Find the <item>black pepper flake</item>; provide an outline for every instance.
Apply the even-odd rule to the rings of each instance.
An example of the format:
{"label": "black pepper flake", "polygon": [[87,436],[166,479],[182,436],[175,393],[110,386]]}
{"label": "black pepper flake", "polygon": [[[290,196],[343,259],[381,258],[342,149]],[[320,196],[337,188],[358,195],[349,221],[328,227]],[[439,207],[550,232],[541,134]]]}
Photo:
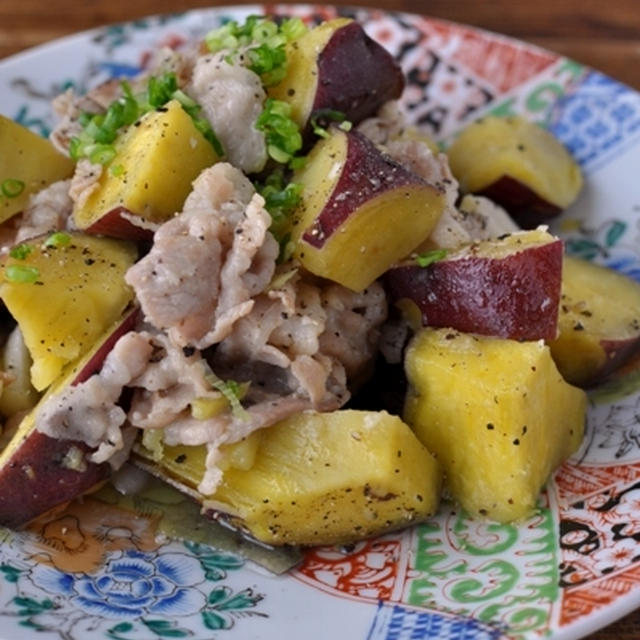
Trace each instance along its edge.
{"label": "black pepper flake", "polygon": [[196,351],[195,347],[191,346],[192,345],[188,345],[182,348],[183,354],[187,358],[192,356],[195,352]]}
{"label": "black pepper flake", "polygon": [[494,425],[491,423],[487,423],[486,427],[488,430],[492,430],[494,429]]}
{"label": "black pepper flake", "polygon": [[181,464],[185,462],[187,458],[186,454],[180,454],[175,458],[175,462],[178,464]]}
{"label": "black pepper flake", "polygon": [[95,262],[95,260],[91,258],[86,258],[84,261],[84,263],[88,266],[90,266],[94,264]]}
{"label": "black pepper flake", "polygon": [[516,437],[513,441],[513,443],[516,447],[517,446],[520,444],[520,440],[517,438]]}

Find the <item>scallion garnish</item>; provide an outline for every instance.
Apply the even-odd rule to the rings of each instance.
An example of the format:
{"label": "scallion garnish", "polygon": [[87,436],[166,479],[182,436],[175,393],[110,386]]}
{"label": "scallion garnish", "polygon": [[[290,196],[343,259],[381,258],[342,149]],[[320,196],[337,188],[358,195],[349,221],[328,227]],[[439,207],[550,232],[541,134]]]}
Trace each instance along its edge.
{"label": "scallion garnish", "polygon": [[191,118],[195,126],[210,143],[219,156],[223,156],[224,152],[220,143],[207,120],[199,115],[201,107],[191,98],[179,88],[175,73],[168,72],[158,76],[152,76],[148,78],[146,90],[138,97],[134,95],[130,85],[126,82],[121,83],[122,95],[109,105],[105,113],[95,114],[82,113],[78,120],[84,129],[79,135],[70,139],[69,152],[72,159],[88,158],[92,163],[106,165],[112,162],[117,153],[114,143],[122,128],[133,124],[144,114],[162,107],[172,99],[176,99]]}
{"label": "scallion garnish", "polygon": [[239,383],[233,380],[219,380],[213,383],[214,388],[220,391],[230,405],[233,416],[242,419],[246,419],[248,415],[245,409],[241,406],[240,400],[246,393],[248,385]]}
{"label": "scallion garnish", "polygon": [[24,283],[31,284],[37,282],[40,276],[39,270],[35,267],[27,265],[8,265],[5,270],[5,277],[8,281],[16,283]]}
{"label": "scallion garnish", "polygon": [[422,267],[426,267],[440,260],[444,259],[447,255],[447,249],[441,248],[443,249],[436,249],[424,252],[417,255],[415,259],[418,266]]}
{"label": "scallion garnish", "polygon": [[265,200],[265,207],[271,216],[272,222],[269,229],[280,245],[279,262],[285,262],[290,258],[291,250],[290,234],[291,220],[291,215],[300,202],[303,188],[303,184],[291,182],[286,183],[282,167],[272,172],[262,184],[256,183],[256,188]]}
{"label": "scallion garnish", "polygon": [[330,123],[337,123],[342,130],[349,131],[352,127],[352,123],[346,119],[346,114],[340,111],[332,109],[322,109],[313,113],[310,119],[310,124],[314,134],[319,137],[326,138],[330,136],[327,129]]}
{"label": "scallion garnish", "polygon": [[9,257],[19,260],[25,260],[28,256],[33,250],[32,246],[26,243],[22,243],[12,248],[9,253]]}
{"label": "scallion garnish", "polygon": [[225,58],[232,65],[239,60],[260,77],[264,86],[272,86],[281,81],[286,73],[286,44],[304,34],[307,28],[300,18],[290,18],[277,23],[270,19],[254,15],[248,17],[242,25],[232,20],[205,35],[205,42],[210,52],[227,51]]}
{"label": "scallion garnish", "polygon": [[267,98],[262,112],[256,122],[256,128],[264,132],[269,156],[281,164],[287,164],[302,147],[303,140],[298,125],[291,117],[291,105],[283,101]]}
{"label": "scallion garnish", "polygon": [[71,241],[71,237],[68,233],[62,232],[54,232],[48,237],[44,243],[45,247],[52,247],[56,248],[68,245]]}
{"label": "scallion garnish", "polygon": [[7,178],[0,183],[0,190],[3,195],[8,198],[14,198],[18,196],[23,192],[25,187],[25,183],[21,180],[14,178]]}

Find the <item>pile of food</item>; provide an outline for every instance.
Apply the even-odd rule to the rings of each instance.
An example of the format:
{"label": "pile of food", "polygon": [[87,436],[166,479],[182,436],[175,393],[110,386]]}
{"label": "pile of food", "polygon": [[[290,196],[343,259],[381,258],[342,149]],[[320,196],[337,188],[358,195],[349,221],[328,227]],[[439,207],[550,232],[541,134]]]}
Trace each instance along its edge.
{"label": "pile of food", "polygon": [[[465,129],[445,154],[426,133],[408,124],[398,104],[404,85],[403,73],[386,50],[368,37],[358,23],[342,17],[311,28],[297,19],[250,18],[243,25],[231,21],[192,45],[156,51],[143,74],[129,81],[114,79],[80,96],[69,90],[53,102],[60,121],[48,140],[0,117],[1,297],[4,309],[0,411],[5,418],[0,463],[0,524],[17,528],[54,507],[131,473],[132,464],[165,480],[200,503],[204,515],[224,520],[263,543],[304,545],[346,543],[423,521],[436,513],[444,490],[471,515],[503,522],[523,520],[535,510],[538,494],[554,469],[578,448],[584,432],[587,387],[604,379],[633,355],[640,337],[640,285],[615,272],[565,256],[563,244],[545,225],[578,197],[583,179],[575,162],[548,132],[520,118],[484,118]],[[403,394],[399,402],[384,403],[385,384]]]}

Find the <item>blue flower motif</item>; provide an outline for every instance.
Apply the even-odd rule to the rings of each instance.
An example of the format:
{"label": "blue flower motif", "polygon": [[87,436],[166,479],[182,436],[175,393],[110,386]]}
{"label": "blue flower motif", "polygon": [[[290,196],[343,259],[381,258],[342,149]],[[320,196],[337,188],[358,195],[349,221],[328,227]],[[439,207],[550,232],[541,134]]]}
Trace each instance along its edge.
{"label": "blue flower motif", "polygon": [[90,614],[111,619],[135,619],[150,614],[173,617],[191,615],[201,610],[205,605],[205,595],[193,587],[204,580],[199,560],[185,554],[173,553],[154,555],[129,550],[110,557],[99,574],[68,573],[43,565],[37,565],[30,570],[30,577],[35,585],[53,594],[63,597],[76,607]]}

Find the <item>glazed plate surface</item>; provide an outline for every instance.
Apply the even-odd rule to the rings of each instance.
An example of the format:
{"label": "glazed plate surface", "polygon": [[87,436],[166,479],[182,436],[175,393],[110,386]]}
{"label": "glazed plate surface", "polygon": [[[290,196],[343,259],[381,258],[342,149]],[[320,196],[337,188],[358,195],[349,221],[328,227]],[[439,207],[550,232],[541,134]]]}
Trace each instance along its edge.
{"label": "glazed plate surface", "polygon": [[[632,373],[591,395],[587,432],[582,448],[556,474],[541,498],[538,513],[519,527],[471,521],[445,503],[436,519],[407,531],[358,544],[350,552],[322,547],[306,552],[302,563],[286,575],[272,576],[235,553],[159,535],[157,511],[114,502],[108,495],[93,496],[40,520],[23,533],[0,530],[0,639],[57,638],[68,640],[150,640],[164,638],[281,640],[285,638],[371,640],[532,640],[545,637],[566,640],[581,638],[640,606],[640,381]],[[267,11],[325,20],[341,13],[355,18],[400,60],[409,81],[402,103],[410,117],[445,144],[464,124],[487,113],[521,114],[550,128],[578,159],[588,183],[578,202],[554,223],[553,230],[565,239],[568,252],[606,264],[640,280],[638,167],[640,163],[640,95],[612,79],[565,58],[501,36],[420,16],[369,10],[296,5],[264,7],[257,5],[203,10],[116,25],[70,37],[0,62],[0,112],[45,135],[53,125],[50,99],[70,86],[81,92],[110,77],[133,75],[141,69],[153,48],[197,37],[224,21]],[[174,498],[164,497],[167,510]]]}

